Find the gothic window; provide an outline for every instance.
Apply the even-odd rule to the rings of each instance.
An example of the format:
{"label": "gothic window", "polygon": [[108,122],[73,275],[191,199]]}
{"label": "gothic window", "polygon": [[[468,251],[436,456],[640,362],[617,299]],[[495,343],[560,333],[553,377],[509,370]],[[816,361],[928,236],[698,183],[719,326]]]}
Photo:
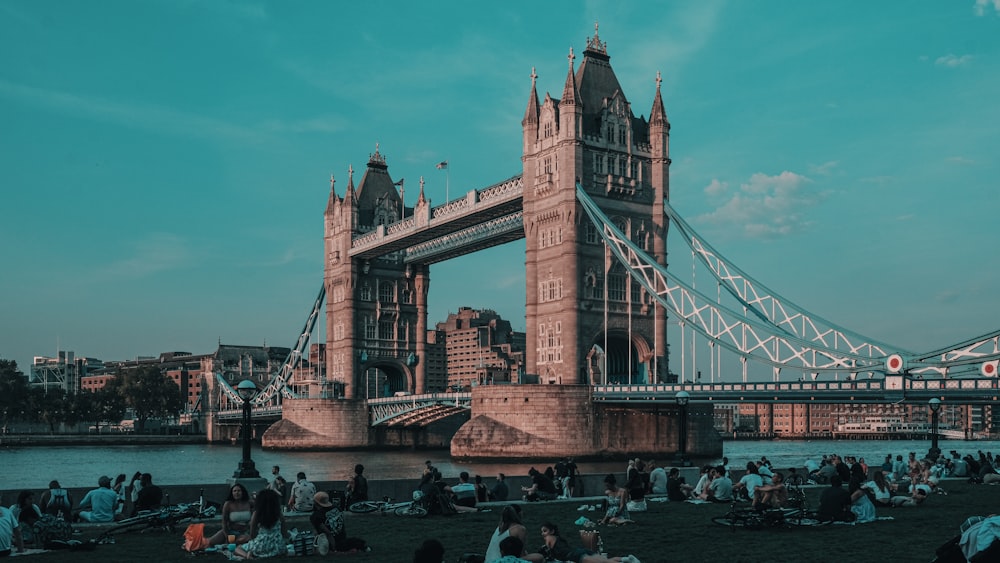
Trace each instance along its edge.
{"label": "gothic window", "polygon": [[615,132],[615,128],[614,124],[609,123],[607,127],[607,132],[606,139],[608,143],[614,142]]}
{"label": "gothic window", "polygon": [[362,301],[372,301],[372,293],[370,285],[366,281],[361,287],[360,297]]}
{"label": "gothic window", "polygon": [[638,162],[634,161],[631,164],[631,177],[637,179],[639,178],[638,169]]}
{"label": "gothic window", "polygon": [[623,126],[619,128],[619,140],[620,144],[625,145],[626,143],[627,132],[626,127]]}
{"label": "gothic window", "polygon": [[547,138],[552,136],[553,134],[553,123],[549,122],[546,122],[544,126],[544,137]]}
{"label": "gothic window", "polygon": [[381,320],[378,324],[379,339],[384,340],[392,340],[394,337],[394,322],[391,320]]}
{"label": "gothic window", "polygon": [[339,323],[335,325],[334,334],[334,340],[342,340],[344,337],[344,323]]}
{"label": "gothic window", "polygon": [[616,264],[608,275],[608,301],[624,302],[626,297],[626,275],[619,264]]}
{"label": "gothic window", "polygon": [[597,155],[595,158],[596,173],[602,175],[605,173],[605,159],[604,155]]}
{"label": "gothic window", "polygon": [[636,283],[631,283],[631,303],[635,304],[639,304],[643,302],[642,298],[643,292],[643,288],[639,283],[635,282]]}
{"label": "gothic window", "polygon": [[376,337],[376,325],[374,319],[370,316],[364,316],[364,328],[365,338],[368,340],[374,340]]}
{"label": "gothic window", "polygon": [[333,299],[335,303],[343,302],[345,299],[345,293],[343,285],[334,286],[333,293]]}
{"label": "gothic window", "polygon": [[379,302],[383,304],[388,304],[394,302],[394,284],[391,282],[381,282],[379,285]]}
{"label": "gothic window", "polygon": [[561,227],[557,229],[557,243],[561,244],[563,241],[563,231]]}
{"label": "gothic window", "polygon": [[620,158],[618,159],[619,171],[619,176],[625,176],[626,174],[626,169],[627,163],[625,159],[624,158]]}
{"label": "gothic window", "polygon": [[585,227],[585,242],[589,244],[596,244],[599,240],[599,236],[596,225],[593,224],[593,222],[588,222]]}
{"label": "gothic window", "polygon": [[552,158],[547,156],[544,160],[544,171],[547,175],[548,174],[552,173]]}
{"label": "gothic window", "polygon": [[408,288],[404,288],[401,293],[402,303],[407,304],[412,304],[412,292]]}

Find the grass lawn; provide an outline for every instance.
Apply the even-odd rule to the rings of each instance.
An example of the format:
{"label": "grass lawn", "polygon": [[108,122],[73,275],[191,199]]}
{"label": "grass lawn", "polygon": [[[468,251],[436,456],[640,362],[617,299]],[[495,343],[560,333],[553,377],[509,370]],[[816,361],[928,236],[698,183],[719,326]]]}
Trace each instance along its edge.
{"label": "grass lawn", "polygon": [[[879,516],[891,516],[895,519],[860,525],[831,525],[810,529],[736,530],[710,523],[711,517],[725,514],[729,505],[649,502],[649,512],[632,514],[636,523],[622,527],[599,527],[610,555],[633,554],[645,563],[716,561],[722,562],[811,563],[851,561],[926,562],[933,560],[936,548],[958,533],[959,526],[968,516],[993,514],[1000,505],[1000,486],[970,485],[963,481],[947,481],[948,495],[934,495],[918,508],[880,509]],[[374,550],[370,553],[330,556],[349,561],[388,563],[410,563],[415,548],[426,538],[436,538],[446,546],[446,562],[453,563],[463,552],[484,552],[499,517],[497,508],[489,512],[417,519],[375,514],[347,516],[348,535],[365,538]],[[119,535],[117,545],[101,545],[91,552],[53,552],[33,555],[29,561],[40,563],[48,561],[110,562],[226,560],[220,553],[194,556],[181,550],[182,533],[153,532]],[[596,520],[600,512],[577,512],[580,502],[526,503],[524,510],[530,549],[541,545],[540,525],[547,520],[556,524],[574,547],[580,545],[575,520],[583,515]],[[810,505],[816,507],[820,488],[809,490]],[[308,527],[306,519],[293,519],[289,526]],[[214,531],[217,521],[208,524],[205,529]],[[79,539],[87,539],[97,534],[85,534]]]}

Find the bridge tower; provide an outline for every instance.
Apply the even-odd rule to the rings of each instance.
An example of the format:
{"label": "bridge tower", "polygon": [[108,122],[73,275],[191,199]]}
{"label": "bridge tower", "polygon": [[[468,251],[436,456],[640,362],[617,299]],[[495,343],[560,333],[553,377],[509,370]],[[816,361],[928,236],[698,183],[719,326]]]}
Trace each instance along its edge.
{"label": "bridge tower", "polygon": [[349,172],[348,185],[343,198],[338,196],[331,177],[331,189],[324,217],[325,226],[326,348],[327,379],[334,387],[336,396],[352,399],[379,397],[398,391],[422,392],[424,378],[417,375],[419,323],[426,327],[426,287],[428,283],[426,266],[404,264],[400,252],[387,254],[371,260],[352,259],[349,255],[353,236],[382,228],[413,213],[405,208],[397,188],[402,182],[392,182],[385,159],[376,146],[360,182],[355,189],[352,166]]}
{"label": "bridge tower", "polygon": [[575,56],[570,49],[568,72],[560,99],[548,95],[539,103],[535,71],[523,122],[523,203],[526,244],[526,294],[527,372],[538,374],[542,383],[570,384],[613,381],[638,383],[667,380],[666,313],[607,253],[594,226],[575,200],[575,187],[578,182],[626,235],[666,266],[666,227],[662,202],[669,194],[669,124],[661,97],[659,73],[649,120],[635,116],[610,64],[606,42],[600,41],[596,24],[594,36],[588,39],[579,68],[574,70]]}

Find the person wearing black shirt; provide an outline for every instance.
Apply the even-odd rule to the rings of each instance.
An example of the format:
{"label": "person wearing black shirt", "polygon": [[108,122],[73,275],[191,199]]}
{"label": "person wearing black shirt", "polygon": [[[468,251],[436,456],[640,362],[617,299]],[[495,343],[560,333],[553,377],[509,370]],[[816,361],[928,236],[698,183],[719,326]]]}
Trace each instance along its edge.
{"label": "person wearing black shirt", "polygon": [[848,522],[854,520],[854,515],[851,509],[852,500],[850,494],[842,486],[842,481],[839,475],[833,475],[830,480],[830,487],[823,491],[821,495],[819,507],[817,512],[820,520],[825,521],[844,521]]}

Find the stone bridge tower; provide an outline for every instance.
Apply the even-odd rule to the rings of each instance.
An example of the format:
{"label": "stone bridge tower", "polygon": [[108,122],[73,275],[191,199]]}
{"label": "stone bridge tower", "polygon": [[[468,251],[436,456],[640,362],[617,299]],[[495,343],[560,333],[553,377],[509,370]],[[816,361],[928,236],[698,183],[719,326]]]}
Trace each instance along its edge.
{"label": "stone bridge tower", "polygon": [[[418,357],[422,355],[419,323],[426,327],[426,294],[428,270],[426,266],[404,264],[400,253],[390,253],[371,260],[352,259],[349,255],[352,238],[412,215],[414,209],[405,209],[398,188],[403,181],[394,182],[389,175],[386,162],[376,146],[360,182],[355,189],[352,167],[343,199],[337,194],[331,177],[331,190],[324,216],[325,223],[326,353],[327,380],[334,386],[336,396],[352,399],[379,397],[398,391],[422,392],[424,376],[418,373]],[[420,210],[427,206],[422,193],[416,208]]]}
{"label": "stone bridge tower", "polygon": [[600,40],[596,25],[594,36],[588,39],[579,68],[574,71],[575,56],[570,49],[568,71],[560,99],[547,95],[539,102],[534,71],[523,127],[524,226],[526,239],[526,294],[527,372],[538,375],[542,383],[569,384],[612,381],[639,383],[665,381],[667,372],[666,314],[605,250],[597,231],[574,197],[578,182],[626,235],[662,264],[666,265],[666,227],[662,202],[669,194],[669,125],[660,92],[659,73],[649,119],[635,116],[610,64],[606,43]]}

